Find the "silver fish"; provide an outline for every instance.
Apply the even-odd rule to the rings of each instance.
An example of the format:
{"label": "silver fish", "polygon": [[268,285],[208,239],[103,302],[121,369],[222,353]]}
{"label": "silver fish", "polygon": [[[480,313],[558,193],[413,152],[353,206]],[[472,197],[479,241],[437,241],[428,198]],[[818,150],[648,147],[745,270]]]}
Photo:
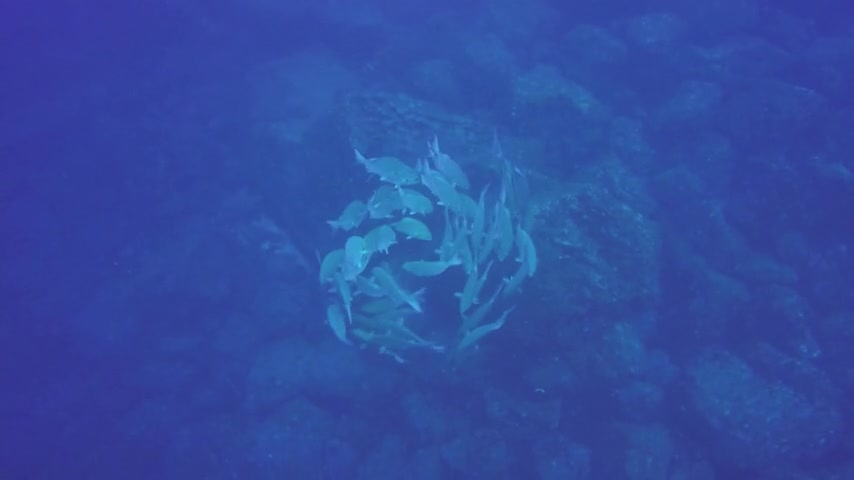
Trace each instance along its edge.
{"label": "silver fish", "polygon": [[533,276],[536,272],[538,264],[537,252],[534,244],[529,234],[521,226],[517,226],[517,246],[520,252],[520,258],[527,266],[528,272],[528,276]]}
{"label": "silver fish", "polygon": [[408,305],[417,312],[422,312],[422,309],[419,298],[419,292],[413,293],[409,293],[399,286],[391,273],[387,269],[380,267],[373,267],[372,272],[373,276],[379,286],[384,289],[389,297],[394,300]]}
{"label": "silver fish", "polygon": [[503,261],[511,251],[514,244],[514,231],[510,211],[504,204],[498,204],[497,207],[495,220],[497,227],[497,233],[498,235],[496,249],[496,254],[499,259]]}
{"label": "silver fish", "polygon": [[398,211],[406,208],[400,193],[393,187],[386,185],[382,185],[374,192],[368,201],[367,206],[368,216],[373,219],[381,219],[390,218]]}
{"label": "silver fish", "polygon": [[476,214],[477,209],[478,205],[476,201],[471,197],[464,193],[458,193],[458,199],[459,203],[458,204],[457,213],[459,214],[468,220],[473,219]]}
{"label": "silver fish", "polygon": [[381,225],[368,232],[364,237],[365,248],[369,251],[374,252],[379,252],[387,254],[390,247],[396,243],[396,235],[394,230],[387,225]]}
{"label": "silver fish", "polygon": [[529,276],[529,268],[528,263],[523,261],[519,266],[514,274],[504,279],[504,283],[505,287],[503,291],[503,296],[506,297],[516,293],[520,288],[525,279]]}
{"label": "silver fish", "polygon": [[490,262],[482,275],[478,275],[477,268],[468,274],[466,283],[463,288],[463,291],[458,294],[460,298],[459,311],[462,315],[466,311],[473,305],[478,303],[478,298],[483,287],[486,281],[493,262]]}
{"label": "silver fish", "polygon": [[347,337],[347,328],[344,314],[338,304],[332,304],[327,307],[326,316],[327,323],[330,327],[337,338],[344,343],[351,344],[350,340]]}
{"label": "silver fish", "polygon": [[358,227],[366,217],[368,213],[368,209],[365,203],[356,200],[349,203],[337,219],[328,221],[326,222],[335,230],[339,230],[348,231]]}
{"label": "silver fish", "polygon": [[433,210],[433,205],[429,198],[416,190],[404,188],[400,188],[399,193],[403,207],[411,214],[425,215],[431,213]]}
{"label": "silver fish", "polygon": [[408,239],[413,239],[429,241],[432,240],[432,234],[427,226],[421,221],[411,217],[405,217],[390,226],[402,234]]}
{"label": "silver fish", "polygon": [[476,267],[474,255],[469,240],[468,229],[465,225],[463,219],[459,218],[460,225],[456,228],[457,235],[454,244],[454,255],[460,259],[467,274],[471,273]]}
{"label": "silver fish", "polygon": [[345,257],[345,253],[343,249],[338,249],[330,252],[325,255],[321,263],[320,270],[320,283],[326,283],[334,281],[334,276],[339,272],[343,264]]}
{"label": "silver fish", "polygon": [[373,252],[367,249],[363,238],[359,236],[350,236],[345,243],[345,257],[342,269],[343,273],[343,277],[347,280],[353,280],[364,271],[368,264]]}
{"label": "silver fish", "polygon": [[426,277],[437,276],[445,272],[449,267],[460,264],[459,259],[453,259],[450,261],[431,261],[423,260],[406,262],[402,265],[402,269],[416,276]]}
{"label": "silver fish", "polygon": [[504,284],[500,283],[490,298],[475,308],[467,315],[462,315],[463,319],[460,329],[461,332],[467,332],[473,329],[483,322],[483,320],[492,308],[500,295],[504,288]]}
{"label": "silver fish", "polygon": [[498,210],[500,205],[496,204],[493,210],[493,214],[491,218],[491,222],[488,229],[483,236],[482,242],[479,249],[477,258],[479,263],[481,264],[486,261],[497,247],[501,233],[499,229],[499,223],[497,222]]}
{"label": "silver fish", "polygon": [[407,185],[413,185],[419,183],[419,175],[417,171],[396,157],[386,156],[367,159],[357,149],[355,152],[357,162],[363,165],[368,173],[376,175],[383,181],[390,183],[396,187]]}
{"label": "silver fish", "polygon": [[385,291],[375,282],[373,278],[368,278],[360,274],[355,280],[358,294],[366,295],[366,296],[374,298],[381,298],[385,296]]}
{"label": "silver fish", "polygon": [[444,211],[444,227],[441,244],[436,251],[440,260],[449,260],[455,256],[456,252],[455,241],[456,237],[456,233],[450,219],[450,215],[447,207]]}
{"label": "silver fish", "polygon": [[359,310],[368,316],[373,316],[385,313],[396,309],[401,303],[394,299],[388,297],[385,290],[377,284],[377,286],[382,293],[382,296],[374,300],[366,302],[359,307]]}
{"label": "silver fish", "polygon": [[336,288],[342,301],[343,306],[347,315],[348,320],[352,323],[352,293],[349,284],[340,273],[335,276],[335,282]]}
{"label": "silver fish", "polygon": [[430,169],[429,165],[425,164],[421,173],[421,182],[436,198],[439,205],[444,206],[456,212],[460,209],[460,203],[459,194],[451,183],[440,172]]}
{"label": "silver fish", "polygon": [[482,244],[485,227],[486,217],[485,197],[487,192],[487,188],[484,188],[481,192],[472,221],[470,237],[471,241],[471,247],[475,258],[479,259],[480,248]]}
{"label": "silver fish", "polygon": [[457,347],[457,351],[461,351],[478,342],[486,335],[502,328],[509,314],[516,307],[511,307],[503,312],[499,318],[495,321],[478,327],[470,331],[466,332]]}
{"label": "silver fish", "polygon": [[439,147],[438,138],[434,136],[432,141],[428,142],[428,146],[431,158],[437,170],[443,174],[450,182],[454,186],[464,189],[468,189],[470,185],[467,176],[461,167],[448,155],[442,152]]}

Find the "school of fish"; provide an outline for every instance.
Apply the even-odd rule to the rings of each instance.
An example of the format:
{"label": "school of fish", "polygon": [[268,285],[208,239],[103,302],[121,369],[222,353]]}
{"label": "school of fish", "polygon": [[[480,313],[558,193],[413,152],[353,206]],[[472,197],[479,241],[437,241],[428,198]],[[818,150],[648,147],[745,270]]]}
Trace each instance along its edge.
{"label": "school of fish", "polygon": [[[476,346],[486,335],[500,330],[516,306],[508,304],[521,290],[525,281],[537,272],[537,250],[531,236],[527,206],[527,181],[525,175],[504,158],[499,146],[495,153],[499,175],[497,186],[487,185],[480,190],[476,199],[470,195],[471,182],[460,165],[440,149],[438,138],[427,143],[427,155],[411,165],[393,156],[367,157],[355,150],[356,162],[381,183],[367,199],[351,201],[336,219],[327,222],[335,232],[346,232],[342,248],[330,251],[321,259],[319,280],[330,292],[325,321],[336,337],[345,344],[373,349],[402,363],[413,349],[456,354]],[[453,313],[458,319],[459,329],[449,334],[430,328],[431,319],[425,312],[425,293],[429,288],[447,292],[447,285],[460,285],[454,294],[458,306]],[[417,329],[412,328],[411,318],[423,316]]]}

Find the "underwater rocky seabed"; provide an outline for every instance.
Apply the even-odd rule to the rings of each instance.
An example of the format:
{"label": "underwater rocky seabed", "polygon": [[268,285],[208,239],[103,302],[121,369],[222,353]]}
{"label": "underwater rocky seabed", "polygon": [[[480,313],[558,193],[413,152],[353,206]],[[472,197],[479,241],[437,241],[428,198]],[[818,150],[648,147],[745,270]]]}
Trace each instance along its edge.
{"label": "underwater rocky seabed", "polygon": [[[850,478],[854,472],[851,410],[854,328],[851,237],[841,205],[854,205],[853,110],[845,90],[854,80],[854,38],[849,34],[822,35],[804,20],[770,8],[732,2],[634,15],[611,21],[575,22],[558,36],[548,4],[531,4],[522,12],[501,1],[470,26],[465,18],[426,19],[403,34],[382,20],[381,10],[350,17],[339,12],[329,22],[401,39],[377,50],[369,62],[352,62],[330,50],[290,55],[243,69],[237,80],[210,81],[147,108],[134,133],[110,131],[120,141],[141,145],[158,138],[144,153],[150,161],[126,187],[144,192],[161,222],[159,235],[136,239],[115,257],[126,274],[106,282],[77,316],[71,332],[93,370],[36,388],[35,408],[45,425],[59,425],[46,449],[74,453],[73,472],[134,471],[239,478],[547,478],[574,479]],[[537,272],[490,319],[513,307],[502,326],[459,353],[454,346],[464,273],[449,270],[447,283],[430,281],[412,321],[425,344],[442,343],[446,350],[387,355],[339,341],[324,319],[333,294],[319,282],[319,258],[350,238],[326,225],[354,198],[368,199],[381,183],[356,162],[354,148],[368,157],[395,156],[414,168],[434,136],[471,179],[473,200],[487,184],[496,190],[504,163],[496,161],[495,145],[528,182],[530,219],[525,221],[537,253]],[[225,98],[241,106],[244,117],[232,118],[213,106]],[[519,265],[512,254],[505,268],[489,275],[497,285]],[[94,424],[108,432],[91,443],[76,440]],[[22,443],[19,462],[38,464],[39,455]],[[400,273],[408,290],[427,283]],[[129,395],[95,395],[107,384]],[[439,44],[412,49],[424,37]]]}

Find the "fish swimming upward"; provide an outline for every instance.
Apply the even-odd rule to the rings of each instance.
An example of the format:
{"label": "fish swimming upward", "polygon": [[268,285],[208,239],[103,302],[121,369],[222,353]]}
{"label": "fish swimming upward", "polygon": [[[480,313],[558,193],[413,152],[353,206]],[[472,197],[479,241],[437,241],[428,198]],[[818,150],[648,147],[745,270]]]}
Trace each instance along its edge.
{"label": "fish swimming upward", "polygon": [[462,168],[447,154],[441,152],[438,142],[438,138],[434,136],[434,139],[427,144],[430,152],[430,157],[434,164],[436,169],[444,175],[453,186],[463,189],[468,189],[470,186],[468,178]]}

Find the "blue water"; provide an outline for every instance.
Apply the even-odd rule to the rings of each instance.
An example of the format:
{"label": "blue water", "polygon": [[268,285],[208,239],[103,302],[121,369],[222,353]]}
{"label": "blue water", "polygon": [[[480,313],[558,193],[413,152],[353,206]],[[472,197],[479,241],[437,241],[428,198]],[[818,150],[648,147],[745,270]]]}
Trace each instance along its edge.
{"label": "blue water", "polygon": [[[842,1],[520,1],[153,1],[143,2],[20,2],[0,8],[0,402],[0,479],[832,479],[854,478],[854,279],[854,94],[854,9]],[[330,278],[322,279],[319,261],[354,238],[406,217],[423,219],[432,240],[407,239],[400,230],[388,252],[343,257]],[[352,200],[377,208],[371,197],[383,184],[397,198],[416,190],[430,198],[431,214],[396,211],[387,218],[365,218],[349,232],[329,228]],[[438,198],[426,184],[440,162],[427,148],[433,138],[469,178],[468,190],[451,180],[454,201]],[[394,156],[416,172],[414,183],[394,186],[356,161],[354,149],[369,159]],[[391,316],[381,321],[358,277],[374,282],[383,271],[393,275],[398,289],[377,286]],[[442,275],[414,276],[402,266],[417,259],[446,262]],[[485,282],[476,304],[460,315],[464,286],[472,274]],[[483,214],[485,235],[477,242],[477,213]],[[491,327],[483,337],[464,339],[479,326]],[[509,288],[517,271],[523,281],[517,291]]]}

